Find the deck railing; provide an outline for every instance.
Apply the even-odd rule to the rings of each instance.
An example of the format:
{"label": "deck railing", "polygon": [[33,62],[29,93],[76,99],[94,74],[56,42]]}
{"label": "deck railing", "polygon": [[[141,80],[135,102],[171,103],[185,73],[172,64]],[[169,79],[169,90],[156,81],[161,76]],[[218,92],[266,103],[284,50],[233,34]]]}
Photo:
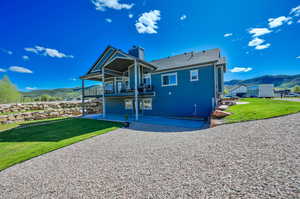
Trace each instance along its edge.
{"label": "deck railing", "polygon": [[93,87],[91,88],[85,89],[84,94],[84,96],[101,96],[102,94],[103,93],[101,88],[97,87]]}
{"label": "deck railing", "polygon": [[[88,88],[84,90],[84,96],[87,97],[97,97],[102,95],[102,88],[98,87],[91,87],[93,88]],[[136,91],[133,89],[122,88],[122,89],[116,92],[114,91],[116,90],[105,90],[105,94],[120,94],[129,93],[127,94],[133,93]],[[140,85],[138,88],[139,93],[143,93],[152,92],[153,90],[153,86],[149,85]]]}

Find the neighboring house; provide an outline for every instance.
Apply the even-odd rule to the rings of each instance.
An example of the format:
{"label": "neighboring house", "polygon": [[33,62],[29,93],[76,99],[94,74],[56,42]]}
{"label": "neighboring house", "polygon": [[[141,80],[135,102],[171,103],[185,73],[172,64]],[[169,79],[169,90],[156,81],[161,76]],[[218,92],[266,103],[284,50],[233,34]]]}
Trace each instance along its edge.
{"label": "neighboring house", "polygon": [[274,90],[274,97],[285,97],[285,96],[290,94],[291,92],[291,90],[289,89],[282,89],[280,90]]}
{"label": "neighboring house", "polygon": [[229,96],[240,97],[246,97],[247,93],[247,85],[243,84],[239,85],[238,85],[230,89],[228,94]]}
{"label": "neighboring house", "polygon": [[228,94],[229,96],[238,97],[274,97],[274,88],[273,84],[264,84],[252,85],[240,84],[230,89]]}
{"label": "neighboring house", "polygon": [[91,80],[104,82],[105,91],[103,96],[100,92],[85,93],[83,88],[83,99],[90,97],[102,98],[103,104],[103,116],[110,114],[134,115],[136,119],[143,115],[178,116],[189,116],[208,117],[214,110],[223,92],[224,87],[223,83],[224,79],[223,77],[226,70],[226,65],[225,58],[221,56],[219,49],[214,49],[196,52],[191,52],[156,60],[150,62],[144,61],[144,49],[139,47],[135,46],[126,53],[114,47],[108,46],[86,74],[81,77],[84,89],[84,80]]}
{"label": "neighboring house", "polygon": [[274,85],[272,84],[259,84],[261,85],[256,85],[248,86],[247,92],[247,96],[250,97],[274,97]]}

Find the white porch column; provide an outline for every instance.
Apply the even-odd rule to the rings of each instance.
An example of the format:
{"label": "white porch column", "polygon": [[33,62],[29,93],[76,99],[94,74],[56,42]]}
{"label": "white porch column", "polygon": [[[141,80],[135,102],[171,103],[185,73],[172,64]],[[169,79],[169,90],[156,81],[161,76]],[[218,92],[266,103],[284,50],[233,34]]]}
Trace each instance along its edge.
{"label": "white porch column", "polygon": [[134,62],[134,66],[135,78],[135,118],[137,121],[139,116],[138,115],[138,83],[137,74],[138,76],[137,69],[137,61],[135,58]]}
{"label": "white porch column", "polygon": [[102,67],[102,93],[103,91],[102,96],[102,111],[103,119],[106,115],[105,104],[105,79],[104,75],[105,77],[104,72],[104,67]]}

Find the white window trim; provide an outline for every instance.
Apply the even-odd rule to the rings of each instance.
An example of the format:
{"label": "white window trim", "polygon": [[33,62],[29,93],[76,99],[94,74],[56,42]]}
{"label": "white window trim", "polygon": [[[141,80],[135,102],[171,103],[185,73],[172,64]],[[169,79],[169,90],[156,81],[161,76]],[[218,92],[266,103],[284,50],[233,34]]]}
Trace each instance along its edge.
{"label": "white window trim", "polygon": [[[141,102],[142,102],[142,108],[140,107],[142,110],[152,110],[152,104],[153,106],[152,102],[152,98],[143,98]],[[145,108],[144,103],[145,100],[149,100],[151,104],[151,108]]]}
{"label": "white window trim", "polygon": [[[198,81],[199,79],[199,73],[198,69],[193,69],[195,70],[190,70],[190,81]],[[195,72],[197,73],[197,79],[192,79],[192,73]]]}
{"label": "white window trim", "polygon": [[146,74],[142,75],[144,76],[143,79],[143,82],[145,78],[149,78],[150,80],[150,85],[152,85],[152,78],[150,73],[148,73]]}
{"label": "white window trim", "polygon": [[[132,110],[133,108],[133,99],[125,99],[124,102],[124,106],[125,110]],[[131,101],[131,107],[129,108],[126,107],[126,101]]]}
{"label": "white window trim", "polygon": [[[173,72],[175,73],[170,73],[162,74],[161,77],[161,85],[162,87],[171,86],[177,86],[178,85],[177,72]],[[176,79],[176,83],[172,84],[164,85],[163,82],[163,77],[166,76],[172,76],[170,75],[175,75]]]}

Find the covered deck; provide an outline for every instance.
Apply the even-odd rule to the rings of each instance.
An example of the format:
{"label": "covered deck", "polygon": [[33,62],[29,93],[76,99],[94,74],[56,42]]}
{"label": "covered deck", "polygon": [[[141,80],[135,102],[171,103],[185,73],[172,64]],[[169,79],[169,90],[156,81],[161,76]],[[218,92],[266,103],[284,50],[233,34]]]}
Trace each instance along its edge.
{"label": "covered deck", "polygon": [[[136,57],[132,56],[112,47],[108,47],[88,72],[86,75],[79,77],[82,81],[82,112],[85,116],[85,108],[84,103],[86,98],[97,98],[101,99],[102,103],[102,117],[106,119],[106,106],[105,99],[111,97],[125,97],[130,96],[134,98],[135,120],[139,120],[138,101],[139,96],[154,96],[155,94],[151,85],[151,81],[144,81],[151,72],[156,69],[156,67]],[[97,86],[90,88],[85,89],[85,81],[95,81],[99,82],[99,86]]]}

